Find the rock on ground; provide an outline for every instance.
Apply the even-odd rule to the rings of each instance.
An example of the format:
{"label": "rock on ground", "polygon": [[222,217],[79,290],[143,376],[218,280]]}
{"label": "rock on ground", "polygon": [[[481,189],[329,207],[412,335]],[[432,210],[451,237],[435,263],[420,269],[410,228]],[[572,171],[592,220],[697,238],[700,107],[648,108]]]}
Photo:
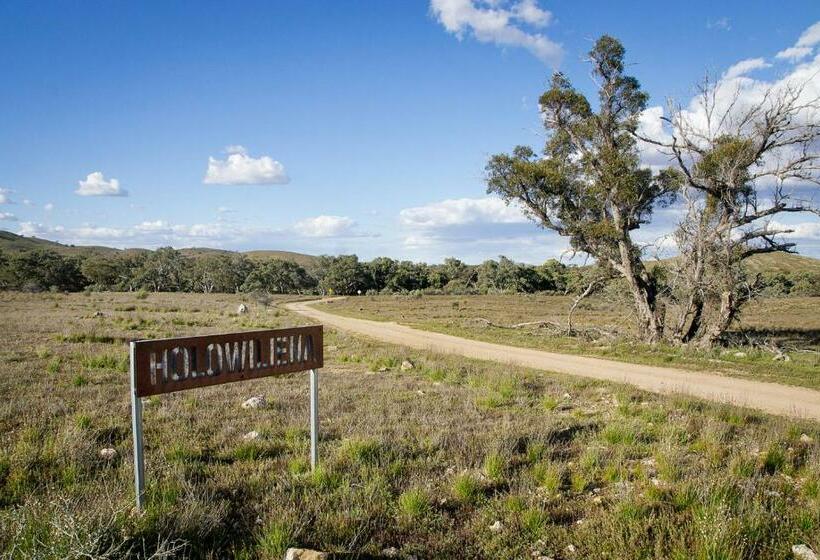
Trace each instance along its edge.
{"label": "rock on ground", "polygon": [[268,405],[265,397],[260,395],[261,396],[253,396],[245,401],[241,405],[243,409],[255,409],[264,408]]}
{"label": "rock on ground", "polygon": [[328,558],[328,554],[323,552],[307,549],[289,548],[286,552],[284,560],[325,560]]}
{"label": "rock on ground", "polygon": [[811,548],[804,544],[792,545],[792,553],[795,559],[800,560],[818,560],[817,555],[813,552]]}
{"label": "rock on ground", "polygon": [[407,360],[404,360],[401,365],[400,369],[402,370],[400,371],[406,371],[414,369],[414,365],[411,361]]}
{"label": "rock on ground", "polygon": [[248,307],[243,303],[238,306],[237,311],[238,314],[244,314],[248,312]]}
{"label": "rock on ground", "polygon": [[500,520],[496,520],[493,524],[489,526],[490,531],[494,532],[495,533],[502,531],[504,527],[501,521]]}
{"label": "rock on ground", "polygon": [[102,448],[99,452],[100,457],[106,460],[111,460],[117,457],[117,453],[116,449],[112,448]]}
{"label": "rock on ground", "polygon": [[250,431],[242,436],[242,439],[246,441],[251,441],[259,439],[260,435],[259,432],[255,431]]}

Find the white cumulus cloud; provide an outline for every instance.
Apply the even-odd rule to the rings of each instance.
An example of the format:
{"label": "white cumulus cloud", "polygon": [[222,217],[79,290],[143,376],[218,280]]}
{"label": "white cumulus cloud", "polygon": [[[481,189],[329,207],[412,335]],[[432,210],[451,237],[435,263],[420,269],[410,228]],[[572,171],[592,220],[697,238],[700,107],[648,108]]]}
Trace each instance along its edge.
{"label": "white cumulus cloud", "polygon": [[243,146],[237,145],[231,145],[224,148],[228,156],[222,160],[209,156],[207,171],[203,180],[204,184],[241,185],[285,184],[290,181],[283,164],[266,155],[257,158],[251,157]]}
{"label": "white cumulus cloud", "polygon": [[513,3],[498,1],[464,0],[431,0],[430,9],[433,14],[446,30],[461,39],[466,35],[471,35],[480,42],[491,43],[504,47],[520,47],[526,49],[543,62],[557,67],[563,55],[563,47],[543,34],[532,29],[545,27],[551,20],[551,13],[540,8],[534,0],[523,0]]}
{"label": "white cumulus cloud", "polygon": [[294,226],[296,232],[306,237],[334,237],[351,236],[355,235],[353,228],[356,226],[355,221],[348,217],[327,215],[323,215],[315,217],[309,218],[297,222]]}
{"label": "white cumulus cloud", "polygon": [[400,219],[403,224],[412,227],[431,228],[466,225],[480,223],[509,224],[527,222],[527,219],[518,207],[506,204],[502,199],[491,197],[473,198],[450,199],[432,203],[422,206],[407,208],[400,211]]}
{"label": "white cumulus cloud", "polygon": [[106,180],[102,172],[98,171],[88,174],[85,180],[78,181],[79,188],[74,193],[81,196],[128,196],[127,191],[121,188],[119,181],[115,178],[111,178],[110,180]]}
{"label": "white cumulus cloud", "polygon": [[0,212],[0,221],[17,221],[17,217],[14,214],[6,212]]}
{"label": "white cumulus cloud", "polygon": [[820,22],[816,22],[802,33],[795,45],[777,53],[776,57],[780,59],[787,59],[795,62],[803,59],[811,54],[815,46],[820,43]]}
{"label": "white cumulus cloud", "polygon": [[[745,59],[729,67],[715,84],[713,115],[729,114],[729,118],[722,120],[710,118],[702,106],[700,97],[696,96],[683,103],[683,113],[693,128],[700,133],[715,136],[721,133],[731,133],[737,125],[737,117],[752,109],[770,104],[789,89],[800,92],[798,103],[806,107],[796,115],[796,124],[804,124],[817,117],[816,113],[808,108],[820,95],[820,55],[809,61],[790,67],[787,72],[774,78],[760,79],[747,76],[750,72],[771,66],[762,58]],[[672,138],[672,131],[668,123],[661,120],[666,111],[660,106],[646,108],[641,117],[639,131],[644,136],[669,143]],[[660,150],[646,143],[640,143],[641,157],[644,164],[652,166],[670,162],[670,158]],[[820,24],[816,24],[805,31],[798,42],[809,43],[813,41],[820,41],[820,37],[815,38],[811,33],[820,33]],[[760,163],[764,167],[773,163],[764,161]]]}

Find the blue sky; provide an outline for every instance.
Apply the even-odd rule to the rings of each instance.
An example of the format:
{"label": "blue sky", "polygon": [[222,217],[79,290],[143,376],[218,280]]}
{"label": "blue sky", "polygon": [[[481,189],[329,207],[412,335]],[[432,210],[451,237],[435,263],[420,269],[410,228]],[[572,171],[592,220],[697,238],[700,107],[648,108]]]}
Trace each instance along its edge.
{"label": "blue sky", "polygon": [[[543,142],[536,102],[554,68],[561,68],[585,93],[594,93],[583,57],[599,34],[613,34],[625,44],[632,70],[659,106],[668,95],[688,102],[694,85],[707,71],[719,76],[740,61],[762,57],[770,66],[753,71],[755,79],[775,82],[801,64],[819,64],[820,40],[807,39],[800,59],[775,56],[796,45],[820,16],[819,2],[690,2],[673,9],[659,2],[586,2],[433,0],[350,2],[3,2],[0,6],[0,188],[0,228],[70,243],[121,246],[210,246],[237,249],[284,249],[314,253],[354,252],[365,258],[383,255],[436,262],[452,254],[472,263],[501,254],[533,263],[563,254],[565,241],[523,220],[518,212],[486,198],[481,172],[488,156],[523,143],[538,147]],[[803,252],[820,256],[820,226],[806,217],[798,219]],[[675,218],[660,216],[646,239],[667,232]],[[492,17],[504,12],[506,23]]]}

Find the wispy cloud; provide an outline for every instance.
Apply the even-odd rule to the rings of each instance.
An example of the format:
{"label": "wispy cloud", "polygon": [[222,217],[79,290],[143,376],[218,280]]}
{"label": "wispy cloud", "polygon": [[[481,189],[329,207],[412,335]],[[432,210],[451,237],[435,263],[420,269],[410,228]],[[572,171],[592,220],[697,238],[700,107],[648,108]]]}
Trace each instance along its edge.
{"label": "wispy cloud", "polygon": [[[278,248],[286,244],[297,250],[305,250],[309,247],[315,247],[313,240],[317,242],[374,235],[357,231],[355,220],[341,216],[318,216],[299,221],[289,226],[275,228],[227,222],[223,220],[205,223],[185,224],[174,223],[164,220],[145,220],[131,225],[111,226],[86,223],[79,226],[50,225],[31,221],[20,222],[18,231],[21,235],[52,239],[59,242],[77,244],[98,244],[119,247],[144,247],[151,248],[168,245],[176,247],[208,246],[215,247],[246,247],[251,245],[267,248]],[[324,250],[320,245],[319,252]]]}
{"label": "wispy cloud", "polygon": [[357,223],[350,218],[343,216],[322,215],[316,217],[308,218],[300,221],[295,224],[294,229],[303,236],[310,237],[336,237],[355,236],[354,228]]}
{"label": "wispy cloud", "polygon": [[493,197],[442,200],[400,210],[399,219],[403,229],[403,247],[417,258],[439,261],[448,256],[456,255],[469,261],[476,262],[502,254],[517,260],[533,263],[563,256],[568,247],[567,239],[541,229],[526,217],[519,207],[505,204],[501,199]]}
{"label": "wispy cloud", "polygon": [[772,65],[761,58],[752,58],[743,60],[729,67],[723,75],[723,79],[731,79],[746,75],[754,71],[771,67]]}
{"label": "wispy cloud", "polygon": [[503,200],[493,197],[471,198],[451,199],[435,202],[421,206],[402,209],[399,214],[402,225],[418,228],[434,228],[481,223],[523,223],[528,221],[518,207],[505,204]]}
{"label": "wispy cloud", "polygon": [[0,204],[14,204],[10,196],[12,192],[10,189],[0,188]]}
{"label": "wispy cloud", "polygon": [[804,59],[812,53],[815,46],[820,44],[820,22],[817,22],[804,31],[798,39],[794,46],[788,48],[781,51],[776,54],[776,58],[789,60],[795,62]]}
{"label": "wispy cloud", "polygon": [[557,67],[560,63],[563,56],[563,48],[538,30],[546,26],[553,20],[550,12],[539,7],[535,0],[522,0],[512,3],[500,1],[464,0],[431,0],[430,8],[432,13],[448,32],[453,33],[460,41],[466,35],[470,35],[480,42],[491,43],[504,47],[520,47],[526,49],[544,63]]}
{"label": "wispy cloud", "polygon": [[724,16],[714,20],[708,19],[706,23],[707,29],[711,29],[725,31],[731,31],[731,24],[729,18]]}

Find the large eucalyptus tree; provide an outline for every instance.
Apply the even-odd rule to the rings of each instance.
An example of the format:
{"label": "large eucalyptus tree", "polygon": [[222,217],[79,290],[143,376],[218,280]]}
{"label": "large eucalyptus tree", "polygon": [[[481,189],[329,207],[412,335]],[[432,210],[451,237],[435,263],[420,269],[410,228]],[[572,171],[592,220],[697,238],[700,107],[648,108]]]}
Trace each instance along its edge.
{"label": "large eucalyptus tree", "polygon": [[670,203],[681,181],[678,171],[669,169],[656,173],[640,165],[635,133],[648,98],[636,78],[625,74],[623,45],[613,37],[602,36],[589,53],[593,76],[598,86],[597,108],[560,73],[552,75],[551,86],[540,98],[540,108],[547,137],[542,156],[529,147],[518,146],[510,154],[493,155],[486,166],[488,192],[520,205],[531,218],[542,226],[569,238],[572,249],[592,256],[605,271],[625,280],[634,301],[639,334],[647,342],[656,342],[664,335],[663,312],[656,281],[642,260],[642,249],[633,237],[633,232],[648,222],[655,208]]}

